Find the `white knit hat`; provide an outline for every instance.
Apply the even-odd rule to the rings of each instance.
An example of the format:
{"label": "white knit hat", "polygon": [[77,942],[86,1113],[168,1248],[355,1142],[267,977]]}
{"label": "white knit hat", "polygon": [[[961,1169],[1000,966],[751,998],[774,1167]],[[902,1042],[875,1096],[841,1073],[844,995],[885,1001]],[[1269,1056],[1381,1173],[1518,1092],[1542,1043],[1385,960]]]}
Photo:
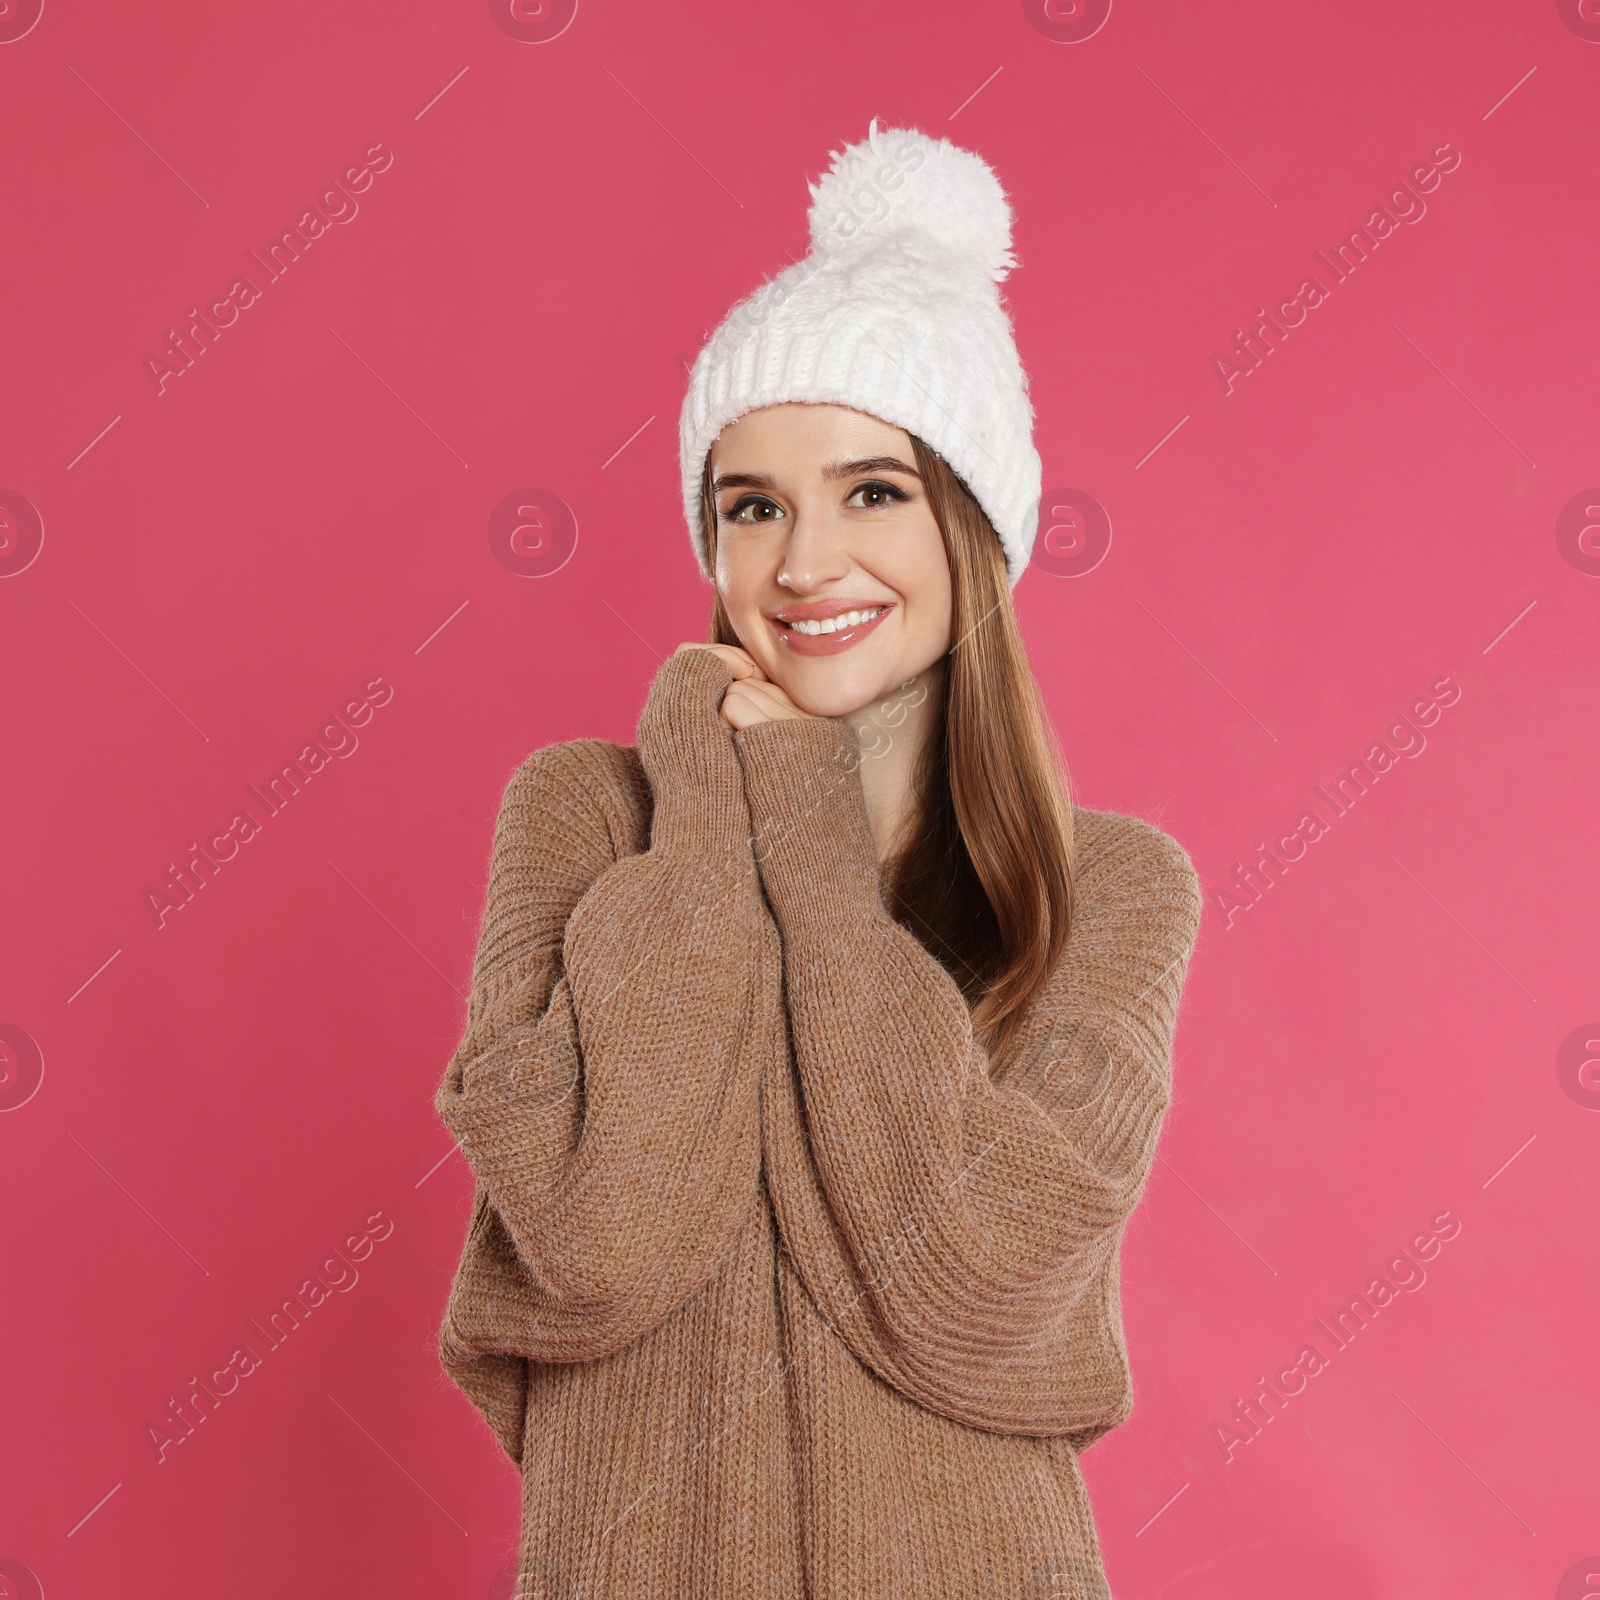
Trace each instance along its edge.
{"label": "white knit hat", "polygon": [[1011,249],[1011,206],[993,171],[978,155],[912,129],[879,129],[874,118],[866,140],[833,154],[831,171],[810,187],[810,252],[736,306],[698,354],[679,422],[684,510],[702,570],[710,576],[701,525],[701,486],[706,454],[725,426],[752,409],[787,402],[836,404],[860,410],[920,437],[964,480],[998,532],[1013,586],[1027,565],[1038,522],[1043,470],[1031,436],[1034,416],[1010,321],[997,285],[1017,263]]}

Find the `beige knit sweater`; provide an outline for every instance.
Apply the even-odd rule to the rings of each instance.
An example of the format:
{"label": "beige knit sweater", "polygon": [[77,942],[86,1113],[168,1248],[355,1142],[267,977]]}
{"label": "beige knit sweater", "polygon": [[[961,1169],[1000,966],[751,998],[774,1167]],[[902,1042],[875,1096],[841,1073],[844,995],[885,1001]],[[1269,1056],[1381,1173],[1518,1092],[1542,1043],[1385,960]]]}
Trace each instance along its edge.
{"label": "beige knit sweater", "polygon": [[466,1031],[435,1101],[476,1175],[475,1209],[439,1336],[442,1361],[522,1471],[521,1597],[551,1600],[1074,1600],[1108,1595],[1077,1453],[1129,1416],[1132,1397],[1119,1308],[1118,1252],[1124,1225],[1144,1186],[1171,1086],[1170,1038],[1202,904],[1190,858],[1169,836],[1138,819],[1075,809],[1079,905],[1064,956],[1006,1065],[991,1072],[956,984],[886,912],[850,727],[836,720],[786,720],[730,734],[717,709],[731,674],[710,652],[690,652],[660,669],[639,726],[637,750],[591,740],[554,746],[528,757],[508,784],[499,817]]}

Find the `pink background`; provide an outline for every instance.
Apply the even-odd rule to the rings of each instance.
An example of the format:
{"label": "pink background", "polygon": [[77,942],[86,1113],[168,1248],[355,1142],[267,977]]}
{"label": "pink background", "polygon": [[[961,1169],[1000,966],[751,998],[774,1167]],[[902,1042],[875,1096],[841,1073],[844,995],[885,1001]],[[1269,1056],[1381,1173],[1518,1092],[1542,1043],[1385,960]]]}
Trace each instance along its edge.
{"label": "pink background", "polygon": [[[1135,1416],[1082,1459],[1118,1600],[1584,1595],[1596,1524],[1600,1012],[1594,812],[1600,485],[1595,382],[1600,7],[1555,2],[1118,4],[1087,40],[1071,6],[584,6],[556,39],[519,41],[482,4],[47,5],[31,31],[0,46],[5,266],[0,563],[25,560],[31,504],[44,545],[0,586],[5,755],[0,1169],[7,1299],[0,1595],[483,1597],[505,1591],[519,1508],[516,1477],[433,1353],[471,1186],[430,1102],[460,1028],[500,788],[530,749],[582,734],[627,740],[658,657],[704,631],[707,605],[679,513],[675,426],[689,359],[734,301],[806,247],[804,182],[876,115],[980,150],[1016,199],[1021,267],[1008,283],[1054,506],[1089,495],[1110,517],[1111,549],[1087,574],[1029,571],[1016,597],[1083,804],[1145,816],[1184,843],[1211,891],[1315,806],[1332,825],[1249,910],[1208,906],[1179,1027],[1175,1107],[1123,1260]],[[192,1376],[221,1367],[261,1316],[378,1214],[392,1226],[321,1307],[159,1464],[145,1431]],[[559,571],[521,576],[490,549],[490,512],[525,489],[570,506],[579,542]],[[249,261],[375,143],[392,155],[351,216],[270,285]],[[1462,159],[1372,257],[1336,286],[1316,261],[1444,142]],[[1460,1230],[1342,1352],[1316,1329],[1446,1210]],[[1343,817],[1318,797],[1442,676],[1461,694]],[[377,678],[393,693],[276,817],[248,795]],[[159,395],[144,364],[182,319],[249,273],[262,297]],[[1313,273],[1329,298],[1228,394],[1211,359]],[[246,808],[262,829],[159,929],[145,892]],[[1311,1341],[1330,1364],[1226,1459],[1216,1425]],[[1047,511],[1040,549],[1073,566],[1071,517]]]}

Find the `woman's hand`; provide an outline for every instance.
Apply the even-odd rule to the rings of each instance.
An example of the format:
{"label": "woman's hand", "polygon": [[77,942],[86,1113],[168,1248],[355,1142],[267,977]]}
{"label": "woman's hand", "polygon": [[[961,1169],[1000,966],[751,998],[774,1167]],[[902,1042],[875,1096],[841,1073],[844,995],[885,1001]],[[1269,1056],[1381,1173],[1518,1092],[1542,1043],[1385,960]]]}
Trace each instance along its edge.
{"label": "woman's hand", "polygon": [[690,642],[679,645],[679,652],[696,649],[714,651],[734,673],[734,681],[727,690],[721,705],[721,718],[731,729],[738,730],[763,722],[812,717],[794,703],[782,688],[769,680],[754,659],[741,648],[719,644]]}
{"label": "woman's hand", "polygon": [[765,722],[792,719],[816,720],[813,716],[795,705],[782,688],[763,677],[740,680],[730,686],[722,702],[721,713],[723,720],[736,730]]}
{"label": "woman's hand", "polygon": [[692,651],[707,651],[715,655],[727,665],[737,681],[752,676],[764,679],[764,674],[751,656],[741,648],[714,643],[700,642],[683,642],[678,647],[674,655],[680,655]]}

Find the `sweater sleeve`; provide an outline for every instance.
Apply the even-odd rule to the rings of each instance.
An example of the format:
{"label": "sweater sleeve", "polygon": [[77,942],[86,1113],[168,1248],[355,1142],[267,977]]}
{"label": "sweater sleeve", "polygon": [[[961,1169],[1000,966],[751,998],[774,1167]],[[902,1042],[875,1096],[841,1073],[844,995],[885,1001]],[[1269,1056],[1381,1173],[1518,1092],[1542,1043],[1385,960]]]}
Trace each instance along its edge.
{"label": "sweater sleeve", "polygon": [[732,674],[708,651],[672,657],[656,679],[639,728],[639,755],[654,798],[648,851],[620,853],[604,810],[566,745],[534,755],[515,775],[501,807],[466,1029],[435,1099],[479,1182],[469,1245],[476,1272],[456,1284],[442,1337],[456,1362],[493,1352],[549,1362],[592,1360],[620,1349],[666,1318],[719,1268],[756,1201],[760,1153],[758,1101],[765,1019],[776,1014],[776,934],[761,902],[737,757],[717,707]]}
{"label": "sweater sleeve", "polygon": [[832,1226],[814,1225],[808,1287],[860,1356],[914,1400],[955,1419],[995,1431],[1068,1435],[1079,1449],[1127,1415],[1115,1257],[1123,1228],[1144,1187],[1170,1090],[1170,1049],[1177,1005],[1202,905],[1189,857],[1165,834],[1131,818],[1078,882],[1079,904],[1064,956],[1001,1071],[975,1041],[960,989],[921,943],[889,916],[880,897],[876,855],[848,725],[820,718],[760,724],[737,735],[762,881],[782,938],[787,1005],[805,1140]]}

